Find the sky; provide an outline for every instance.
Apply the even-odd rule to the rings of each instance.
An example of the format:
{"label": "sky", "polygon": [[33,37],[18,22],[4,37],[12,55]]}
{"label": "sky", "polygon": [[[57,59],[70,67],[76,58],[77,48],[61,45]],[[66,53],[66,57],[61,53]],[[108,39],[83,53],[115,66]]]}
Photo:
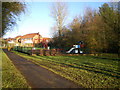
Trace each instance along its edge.
{"label": "sky", "polygon": [[[9,38],[9,37],[13,38],[19,35],[23,35],[31,33],[37,33],[39,32],[42,37],[52,37],[52,33],[50,32],[52,32],[51,28],[55,25],[55,21],[54,20],[50,15],[50,8],[53,2],[27,2],[27,12],[24,14],[23,14],[20,16],[21,20],[16,22],[19,24],[13,28],[14,29],[8,32],[4,35],[4,38]],[[68,10],[68,15],[66,20],[66,22],[67,20],[66,25],[71,22],[73,18],[77,15],[83,15],[84,13],[85,7],[90,7],[96,9],[97,9],[105,2],[67,2]]]}

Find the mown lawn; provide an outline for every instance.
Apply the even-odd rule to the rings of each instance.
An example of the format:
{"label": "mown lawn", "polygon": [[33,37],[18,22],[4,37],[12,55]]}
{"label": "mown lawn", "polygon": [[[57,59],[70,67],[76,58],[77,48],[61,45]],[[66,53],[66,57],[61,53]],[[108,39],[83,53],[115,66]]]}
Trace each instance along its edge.
{"label": "mown lawn", "polygon": [[1,51],[2,53],[2,62],[1,63],[3,64],[0,64],[2,68],[2,72],[1,70],[0,73],[2,73],[2,88],[30,88],[30,87],[27,83],[25,79],[21,74],[15,67],[7,56],[3,51]]}
{"label": "mown lawn", "polygon": [[105,58],[90,56],[29,56],[29,55],[13,51],[17,54],[28,59],[37,64],[54,72],[55,73],[60,75],[75,82],[84,87],[89,88],[120,88],[120,70],[118,70],[118,64],[120,63],[120,59],[116,58],[117,59],[109,58]]}

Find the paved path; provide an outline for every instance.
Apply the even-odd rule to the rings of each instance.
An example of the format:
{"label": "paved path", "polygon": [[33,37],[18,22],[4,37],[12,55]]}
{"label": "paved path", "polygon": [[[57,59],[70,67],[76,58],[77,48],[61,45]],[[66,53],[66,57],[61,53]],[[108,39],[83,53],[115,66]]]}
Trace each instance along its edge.
{"label": "paved path", "polygon": [[68,80],[48,70],[37,65],[32,62],[27,60],[24,58],[13,53],[6,50],[4,50],[4,51],[16,67],[22,74],[26,79],[29,85],[33,88],[81,88],[81,86],[79,86],[71,81]]}

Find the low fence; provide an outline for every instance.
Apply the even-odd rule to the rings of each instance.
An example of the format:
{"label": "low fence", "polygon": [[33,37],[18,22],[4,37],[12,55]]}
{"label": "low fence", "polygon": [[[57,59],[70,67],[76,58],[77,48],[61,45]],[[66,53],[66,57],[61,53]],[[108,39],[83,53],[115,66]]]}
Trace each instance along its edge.
{"label": "low fence", "polygon": [[13,50],[25,53],[31,55],[32,53],[32,47],[25,47],[15,46],[13,49]]}
{"label": "low fence", "polygon": [[28,47],[24,47],[16,46],[12,49],[15,51],[16,51],[28,54],[29,55],[34,55],[47,56],[54,56],[58,55],[65,56],[63,55],[68,56],[80,56],[78,55],[87,56],[101,56],[97,54],[66,54],[64,50],[62,49],[49,49],[51,50],[40,48]]}
{"label": "low fence", "polygon": [[51,50],[45,49],[36,49],[32,47],[23,47],[17,46],[13,48],[13,50],[17,51],[31,55],[35,55],[48,56],[52,56],[59,55],[63,54],[63,50],[61,49],[49,49]]}

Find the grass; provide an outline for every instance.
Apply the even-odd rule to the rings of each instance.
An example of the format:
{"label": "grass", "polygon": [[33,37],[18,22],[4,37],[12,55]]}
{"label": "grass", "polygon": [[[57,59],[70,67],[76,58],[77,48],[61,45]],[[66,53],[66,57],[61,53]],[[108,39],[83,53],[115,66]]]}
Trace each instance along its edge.
{"label": "grass", "polygon": [[43,49],[45,48],[42,48],[34,47],[36,51],[37,50]]}
{"label": "grass", "polygon": [[2,65],[1,63],[2,67],[2,71],[0,71],[1,74],[2,72],[2,88],[30,88],[30,87],[27,83],[25,79],[21,74],[15,67],[12,63],[11,61],[3,51],[2,52]]}
{"label": "grass", "polygon": [[2,52],[1,51],[2,51],[0,47],[0,89],[2,88]]}
{"label": "grass", "polygon": [[96,57],[98,57],[111,59],[119,59],[118,54],[108,53],[100,53],[102,54],[98,54],[100,55]]}
{"label": "grass", "polygon": [[120,80],[119,82],[120,76],[120,71],[118,69],[118,65],[120,61],[120,59],[116,58],[113,59],[109,58],[105,58],[90,56],[29,56],[29,55],[17,52],[13,52],[21,56],[30,60],[35,63],[52,71],[55,73],[60,75],[68,79],[73,81],[86,88],[120,88]]}

